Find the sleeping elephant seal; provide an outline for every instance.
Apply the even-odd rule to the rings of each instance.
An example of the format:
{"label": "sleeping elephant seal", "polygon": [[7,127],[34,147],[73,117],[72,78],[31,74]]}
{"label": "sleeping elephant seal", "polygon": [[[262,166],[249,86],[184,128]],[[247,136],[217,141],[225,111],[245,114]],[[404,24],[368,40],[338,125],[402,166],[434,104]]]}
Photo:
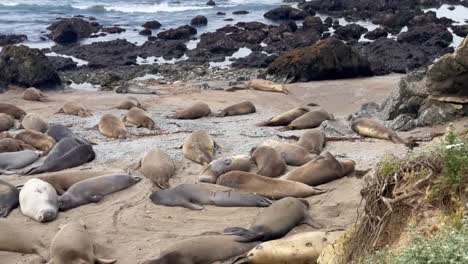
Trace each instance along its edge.
{"label": "sleeping elephant seal", "polygon": [[157,129],[157,127],[154,121],[150,116],[148,113],[141,109],[136,107],[132,107],[128,112],[122,121],[126,122],[126,121],[138,127],[143,127],[147,128],[151,130]]}
{"label": "sleeping elephant seal", "polygon": [[64,211],[70,209],[89,203],[97,203],[107,195],[130,187],[140,181],[141,177],[135,177],[124,174],[111,174],[92,178],[81,181],[73,185],[59,198],[58,202],[60,210]]}
{"label": "sleeping elephant seal", "polygon": [[155,191],[150,197],[153,203],[160,205],[171,206],[179,206],[194,210],[202,210],[204,209],[203,205],[212,205],[222,207],[266,207],[270,205],[271,201],[264,197],[255,194],[238,192],[226,188],[222,189],[215,185],[213,186],[201,184],[181,184],[174,188],[167,190]]}
{"label": "sleeping elephant seal", "polygon": [[25,130],[15,135],[15,139],[18,139],[31,146],[46,153],[56,144],[56,141],[51,137],[39,132],[29,130]]}
{"label": "sleeping elephant seal", "polygon": [[118,109],[129,110],[134,107],[136,107],[146,111],[147,109],[143,107],[136,97],[129,96],[121,102],[115,107]]}
{"label": "sleeping elephant seal", "polygon": [[333,114],[332,114],[327,111],[323,109],[321,109],[317,110],[311,111],[305,114],[294,120],[288,125],[285,128],[285,130],[298,130],[303,129],[316,128],[320,126],[323,121],[329,120],[333,120],[334,118]]}
{"label": "sleeping elephant seal", "polygon": [[243,101],[243,102],[236,104],[230,106],[222,110],[220,113],[216,114],[217,117],[244,115],[254,113],[256,112],[256,109],[253,103],[249,101]]}
{"label": "sleeping elephant seal", "polygon": [[126,128],[124,123],[115,116],[111,114],[106,114],[102,116],[98,125],[98,129],[101,134],[105,136],[110,138],[123,139],[127,137],[127,128]]}
{"label": "sleeping elephant seal", "polygon": [[182,146],[183,153],[186,158],[202,165],[206,165],[212,161],[214,157],[215,147],[215,143],[213,139],[206,130],[196,130],[189,135],[184,141],[183,148]]}
{"label": "sleeping elephant seal", "polygon": [[310,111],[306,108],[300,107],[299,108],[295,108],[279,115],[268,120],[264,122],[258,123],[257,126],[285,126],[289,125],[292,121],[309,112]]}
{"label": "sleeping elephant seal", "polygon": [[68,264],[72,263],[95,264],[111,264],[118,261],[114,260],[98,258],[95,254],[95,244],[90,235],[86,227],[83,223],[71,222],[61,228],[57,234],[53,238],[50,249],[50,260],[48,264]]}
{"label": "sleeping elephant seal", "polygon": [[33,230],[26,228],[22,224],[13,222],[9,222],[6,220],[0,220],[0,251],[4,251],[13,252],[24,254],[36,254],[41,257],[44,262],[48,260],[48,251],[43,242],[40,240],[38,235],[33,232]]}
{"label": "sleeping elephant seal", "polygon": [[46,102],[50,102],[50,101],[40,90],[33,87],[31,87],[24,90],[22,97],[25,100],[31,101]]}
{"label": "sleeping elephant seal", "polygon": [[318,129],[312,129],[303,133],[299,140],[296,144],[302,147],[311,153],[319,155],[321,153],[324,146],[326,142],[326,138],[325,134]]}
{"label": "sleeping elephant seal", "polygon": [[232,171],[223,175],[218,178],[217,184],[246,192],[259,194],[271,199],[280,199],[286,197],[294,197],[303,198],[308,197],[326,192],[326,190],[315,188],[299,182],[271,178],[251,173],[238,171]]}
{"label": "sleeping elephant seal", "polygon": [[202,182],[215,184],[219,176],[228,172],[233,171],[246,171],[246,172],[250,171],[251,163],[248,156],[244,155],[238,155],[231,157],[225,158],[221,158],[214,160],[204,167],[200,173],[199,178],[199,182]]}
{"label": "sleeping elephant seal", "polygon": [[203,102],[197,102],[187,108],[178,111],[173,115],[169,116],[169,118],[178,119],[196,119],[201,118],[207,116],[211,114],[211,110],[209,106],[205,103]]}
{"label": "sleeping elephant seal", "polygon": [[68,102],[64,104],[56,113],[63,113],[68,115],[72,115],[82,117],[87,117],[92,116],[92,114],[90,110],[86,108],[83,104],[75,102]]}
{"label": "sleeping elephant seal", "polygon": [[300,182],[311,186],[315,186],[327,183],[334,180],[339,179],[345,176],[354,171],[355,166],[355,162],[351,160],[344,160],[340,161],[336,160],[334,156],[327,151],[323,156],[319,156],[315,159],[302,166],[291,171],[285,175],[280,178],[280,179]]}
{"label": "sleeping elephant seal", "polygon": [[382,124],[375,120],[370,118],[361,118],[354,120],[351,126],[352,130],[359,134],[359,135],[364,136],[381,139],[386,139],[398,144],[405,144],[406,141],[399,137],[396,132],[386,127]]}
{"label": "sleeping elephant seal", "polygon": [[47,132],[48,126],[48,122],[42,118],[42,117],[37,114],[33,113],[28,113],[23,119],[21,123],[21,128],[38,132],[43,133]]}
{"label": "sleeping elephant seal", "polygon": [[77,135],[70,129],[62,124],[52,123],[48,125],[48,129],[46,132],[46,134],[53,138],[56,142],[58,142],[67,137],[77,137]]}
{"label": "sleeping elephant seal", "polygon": [[25,167],[31,164],[37,160],[38,160],[41,155],[41,152],[37,151],[28,150],[24,150],[22,151],[12,152],[0,153],[0,169],[7,170],[11,170],[20,169]]}
{"label": "sleeping elephant seal", "polygon": [[19,191],[16,187],[5,181],[1,180],[0,181],[0,217],[7,217],[12,210],[18,207],[19,203]]}
{"label": "sleeping elephant seal", "polygon": [[273,140],[267,140],[259,146],[266,146],[271,147],[277,151],[283,158],[288,165],[297,166],[301,166],[314,159],[317,155],[309,152],[305,149],[299,145],[290,143]]}
{"label": "sleeping elephant seal", "polygon": [[185,239],[172,245],[162,252],[159,257],[142,262],[142,264],[206,264],[229,259],[245,253],[256,246],[259,242],[243,243],[235,241],[233,236],[224,236],[220,235],[218,236],[202,236]]}
{"label": "sleeping elephant seal", "polygon": [[14,118],[12,116],[2,113],[0,113],[0,132],[7,131],[9,130],[15,126]]}
{"label": "sleeping elephant seal", "polygon": [[15,119],[22,120],[22,119],[26,114],[26,112],[20,108],[14,105],[5,103],[0,103],[0,113],[3,113],[11,116],[15,118]]}
{"label": "sleeping elephant seal", "polygon": [[52,221],[57,217],[58,211],[58,207],[57,202],[58,196],[53,186],[48,183],[38,179],[31,179],[26,182],[21,190],[19,195],[19,199],[20,207],[22,214],[34,220],[42,223]]}
{"label": "sleeping elephant seal", "polygon": [[169,180],[173,175],[175,171],[175,167],[173,162],[171,158],[165,152],[160,149],[156,148],[146,153],[139,163],[136,169],[160,188],[165,189],[170,187]]}
{"label": "sleeping elephant seal", "polygon": [[254,79],[247,82],[246,83],[246,88],[256,90],[270,92],[277,92],[287,94],[289,93],[289,90],[282,84],[278,84],[268,80],[258,79]]}
{"label": "sleeping elephant seal", "polygon": [[258,175],[270,177],[277,177],[282,175],[286,171],[287,167],[286,163],[282,157],[280,153],[279,153],[274,149],[270,147],[266,146],[260,146],[253,151],[251,158],[257,165],[258,170],[256,172]]}
{"label": "sleeping elephant seal", "polygon": [[315,224],[308,212],[309,206],[307,201],[291,197],[287,197],[277,201],[263,211],[254,221],[250,228],[246,229],[239,227],[232,227],[224,230],[225,235],[226,234],[239,236],[234,240],[241,242],[266,241],[279,238],[285,235],[296,226],[302,224],[307,224],[315,228],[319,228],[319,225]]}
{"label": "sleeping elephant seal", "polygon": [[0,139],[0,153],[11,152],[15,152],[23,150],[23,148],[20,144],[21,141],[9,138],[3,138],[5,139]]}

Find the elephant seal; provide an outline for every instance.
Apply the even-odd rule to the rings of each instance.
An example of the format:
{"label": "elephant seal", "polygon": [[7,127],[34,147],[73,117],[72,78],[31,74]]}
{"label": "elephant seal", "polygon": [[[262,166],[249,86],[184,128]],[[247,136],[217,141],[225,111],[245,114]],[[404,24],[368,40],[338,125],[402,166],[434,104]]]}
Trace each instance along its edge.
{"label": "elephant seal", "polygon": [[0,139],[10,138],[14,138],[13,137],[9,132],[5,131],[1,132],[0,133]]}
{"label": "elephant seal", "polygon": [[375,120],[370,118],[360,118],[353,121],[351,126],[352,130],[359,134],[359,135],[369,137],[381,139],[386,139],[398,144],[403,144],[408,143],[398,136],[395,131],[394,131]]}
{"label": "elephant seal", "polygon": [[50,101],[40,90],[33,87],[31,87],[24,90],[22,97],[25,100],[31,101],[46,102],[50,102]]}
{"label": "elephant seal", "polygon": [[203,102],[197,102],[187,108],[178,111],[173,115],[169,116],[169,118],[178,119],[196,119],[201,118],[207,116],[211,114],[211,110],[209,106],[205,103]]}
{"label": "elephant seal", "polygon": [[136,107],[134,107],[130,109],[126,115],[123,120],[125,122],[127,121],[132,124],[137,126],[138,127],[143,127],[147,128],[151,130],[157,129],[157,127],[154,121],[150,116],[148,113],[141,109]]}
{"label": "elephant seal", "polygon": [[81,181],[73,185],[59,198],[58,202],[60,210],[64,211],[89,203],[98,203],[104,196],[127,188],[135,184],[141,180],[141,178],[123,174],[111,174],[92,178]]}
{"label": "elephant seal", "polygon": [[327,111],[323,109],[321,109],[317,110],[311,111],[301,116],[294,120],[288,125],[283,129],[288,130],[298,130],[303,129],[316,128],[320,126],[323,121],[328,120],[333,120],[334,118],[333,114],[332,114]]}
{"label": "elephant seal", "polygon": [[42,261],[48,261],[48,251],[43,242],[40,240],[38,235],[33,232],[33,230],[26,228],[22,225],[18,223],[10,223],[5,220],[0,220],[0,251],[4,251],[20,253],[25,254],[36,254],[41,257]]}
{"label": "elephant seal", "polygon": [[20,207],[22,214],[34,220],[42,223],[47,222],[53,221],[57,217],[58,211],[58,206],[57,204],[58,196],[53,186],[46,182],[38,179],[31,179],[26,182],[21,190],[19,195],[19,199]]}
{"label": "elephant seal", "polygon": [[1,180],[0,181],[0,217],[7,217],[12,210],[18,207],[19,203],[19,191],[16,187],[5,181]]}
{"label": "elephant seal", "polygon": [[295,108],[281,114],[266,121],[257,124],[257,126],[285,126],[289,125],[292,121],[309,112],[310,111],[306,108],[300,107],[299,108]]}
{"label": "elephant seal", "polygon": [[53,138],[56,142],[58,142],[67,137],[77,137],[77,135],[71,130],[67,127],[62,124],[60,124],[52,123],[48,125],[48,129],[46,132],[46,134]]}
{"label": "elephant seal", "polygon": [[355,162],[351,160],[346,160],[338,161],[333,155],[328,152],[322,155],[324,156],[319,156],[315,159],[302,166],[291,171],[285,175],[280,178],[280,179],[300,182],[311,186],[315,186],[329,182],[343,177],[354,171],[355,166]]}
{"label": "elephant seal", "polygon": [[200,173],[199,178],[199,182],[202,182],[215,184],[219,176],[228,172],[233,171],[246,171],[246,172],[250,171],[251,163],[248,156],[244,155],[239,155],[235,156],[226,158],[222,158],[214,160],[204,167]]}
{"label": "elephant seal", "polygon": [[0,132],[7,131],[9,130],[15,126],[14,118],[12,116],[2,113],[0,113]]}
{"label": "elephant seal", "polygon": [[127,137],[127,128],[126,128],[124,123],[112,114],[106,114],[102,116],[98,125],[98,129],[101,134],[105,136],[110,138],[123,139]]}
{"label": "elephant seal", "polygon": [[256,90],[270,92],[277,92],[287,94],[289,94],[289,90],[282,84],[278,84],[271,81],[260,79],[254,79],[247,82],[246,83],[246,88]]}
{"label": "elephant seal", "polygon": [[217,184],[246,192],[259,194],[271,199],[280,199],[286,197],[294,197],[303,198],[308,197],[326,192],[326,190],[315,188],[299,182],[271,178],[251,173],[238,171],[232,171],[220,176],[217,181]]}
{"label": "elephant seal", "polygon": [[83,104],[75,102],[68,102],[64,104],[56,113],[63,113],[68,115],[72,115],[82,117],[87,117],[92,116],[92,114],[90,110],[86,108]]}
{"label": "elephant seal", "polygon": [[95,244],[90,235],[86,227],[83,223],[71,222],[61,228],[53,238],[50,249],[50,260],[48,264],[67,264],[71,263],[96,264],[111,264],[117,262],[117,260],[106,259],[98,258],[95,254]]}
{"label": "elephant seal", "polygon": [[189,135],[185,140],[182,148],[184,156],[188,159],[200,164],[205,165],[209,163],[213,160],[215,148],[215,143],[211,136],[209,135],[207,131],[203,130],[196,130]]}
{"label": "elephant seal", "polygon": [[254,161],[257,165],[258,170],[257,170],[256,174],[263,176],[272,177],[277,177],[282,175],[286,171],[287,167],[286,163],[282,157],[280,153],[279,153],[274,149],[270,147],[266,146],[257,147],[253,152],[251,156],[252,161]]}
{"label": "elephant seal", "polygon": [[235,240],[239,242],[266,241],[279,238],[285,235],[296,226],[302,224],[307,224],[315,228],[319,227],[312,219],[308,212],[309,206],[307,201],[291,197],[287,197],[273,203],[270,207],[266,208],[254,221],[252,225],[247,229],[239,227],[232,227],[224,230],[225,235],[226,234],[239,236]]}
{"label": "elephant seal", "polygon": [[41,155],[41,152],[29,150],[22,150],[24,151],[10,152],[0,153],[0,169],[7,170],[11,170],[20,169],[25,167],[31,164],[37,160],[38,160]]}
{"label": "elephant seal", "polygon": [[116,107],[117,109],[130,110],[131,108],[136,107],[146,111],[147,109],[143,107],[136,97],[129,96],[128,97],[119,103]]}
{"label": "elephant seal", "polygon": [[43,133],[47,132],[48,126],[48,122],[45,120],[40,116],[34,113],[28,113],[23,119],[21,123],[21,128],[38,132]]}
{"label": "elephant seal", "polygon": [[318,129],[312,129],[303,133],[299,140],[296,144],[302,147],[311,153],[319,155],[322,151],[323,147],[324,147],[326,142],[326,138],[325,134]]}
{"label": "elephant seal", "polygon": [[22,120],[22,119],[26,114],[26,112],[22,109],[14,105],[5,103],[0,103],[0,113],[3,113],[11,116],[15,118],[16,119]]}
{"label": "elephant seal", "polygon": [[217,117],[244,115],[254,113],[256,112],[256,109],[253,103],[249,101],[244,101],[237,104],[232,105],[222,110],[220,113],[216,114]]}
{"label": "elephant seal", "polygon": [[165,152],[160,149],[156,148],[146,153],[143,158],[139,162],[137,168],[143,175],[149,179],[161,189],[165,189],[170,187],[169,180],[173,175],[175,171],[175,167],[173,162],[171,158]]}
{"label": "elephant seal", "polygon": [[0,153],[9,152],[15,152],[23,150],[23,148],[20,144],[21,141],[9,138],[3,138],[5,139],[0,139]]}
{"label": "elephant seal", "polygon": [[259,146],[267,146],[271,147],[277,151],[283,158],[288,165],[297,166],[301,166],[305,164],[316,157],[317,155],[311,153],[302,147],[298,145],[290,143],[282,142],[274,140],[267,140]]}
{"label": "elephant seal", "polygon": [[212,263],[229,259],[245,253],[256,246],[259,242],[243,243],[235,241],[233,236],[224,236],[221,235],[217,236],[202,236],[185,239],[170,246],[161,253],[159,257],[142,262],[142,264],[203,264]]}
{"label": "elephant seal", "polygon": [[222,207],[268,207],[272,202],[266,198],[259,195],[248,193],[243,193],[231,190],[213,190],[213,187],[208,185],[194,184],[182,184],[168,190],[162,190],[154,192],[150,197],[153,203],[160,205],[171,206],[179,206],[194,210],[202,210],[204,209],[203,205],[212,205]]}
{"label": "elephant seal", "polygon": [[56,141],[51,137],[39,132],[28,130],[24,130],[15,135],[15,139],[18,139],[31,146],[46,153],[56,144]]}

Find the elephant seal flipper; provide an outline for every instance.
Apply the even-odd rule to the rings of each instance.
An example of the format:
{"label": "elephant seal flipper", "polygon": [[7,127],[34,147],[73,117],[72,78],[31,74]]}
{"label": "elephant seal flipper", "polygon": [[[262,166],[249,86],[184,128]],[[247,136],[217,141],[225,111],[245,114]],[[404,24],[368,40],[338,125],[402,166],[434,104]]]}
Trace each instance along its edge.
{"label": "elephant seal flipper", "polygon": [[7,217],[12,210],[18,207],[19,203],[19,191],[16,187],[5,181],[1,180],[0,181],[0,217]]}

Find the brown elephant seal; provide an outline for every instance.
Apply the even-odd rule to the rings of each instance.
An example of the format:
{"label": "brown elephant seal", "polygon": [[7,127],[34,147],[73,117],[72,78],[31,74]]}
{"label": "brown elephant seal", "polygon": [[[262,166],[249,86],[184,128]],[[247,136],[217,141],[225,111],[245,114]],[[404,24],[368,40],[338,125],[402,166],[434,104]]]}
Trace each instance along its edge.
{"label": "brown elephant seal", "polygon": [[0,113],[3,113],[11,116],[15,118],[16,119],[22,120],[22,119],[26,114],[26,112],[22,109],[14,105],[5,103],[0,103]]}
{"label": "brown elephant seal", "polygon": [[292,121],[309,112],[310,111],[306,108],[300,107],[299,108],[295,108],[281,114],[266,121],[257,124],[257,126],[285,126],[289,125]]}
{"label": "brown elephant seal", "polygon": [[258,169],[256,174],[263,176],[272,177],[277,177],[282,175],[286,171],[287,167],[286,163],[282,157],[281,154],[271,147],[266,146],[262,146],[255,149],[254,150],[251,156],[252,161],[256,163]]}
{"label": "brown elephant seal", "polygon": [[246,87],[246,88],[256,90],[270,92],[276,92],[280,93],[289,94],[289,90],[282,84],[275,83],[271,81],[260,79],[254,79],[245,83]]}
{"label": "brown elephant seal", "polygon": [[13,137],[9,132],[5,131],[1,132],[0,133],[0,139],[10,138],[14,138]]}
{"label": "brown elephant seal", "polygon": [[0,218],[3,217],[3,218],[7,217],[12,210],[18,207],[19,203],[19,191],[16,187],[5,181],[1,180],[0,181]]}
{"label": "brown elephant seal", "polygon": [[39,89],[32,87],[25,89],[25,91],[23,93],[22,98],[25,100],[31,101],[46,102],[50,102],[50,101],[47,96],[44,95]]}
{"label": "brown elephant seal", "polygon": [[83,104],[75,102],[68,102],[64,104],[56,113],[63,113],[68,115],[72,115],[82,117],[87,117],[92,116],[92,114],[90,110],[86,108]]}
{"label": "brown elephant seal", "polygon": [[302,183],[298,182],[279,179],[275,179],[251,173],[238,171],[232,171],[220,176],[218,179],[217,184],[246,192],[259,194],[271,199],[280,199],[286,197],[291,197],[304,198],[323,193],[325,192],[325,190],[312,187]]}
{"label": "brown elephant seal", "polygon": [[360,118],[353,121],[351,126],[352,130],[362,136],[375,138],[382,139],[386,139],[398,144],[403,144],[408,143],[398,136],[395,131],[391,129],[386,127],[382,124],[375,120],[370,118]]}
{"label": "brown elephant seal", "polygon": [[217,261],[223,261],[245,253],[256,246],[259,242],[243,243],[235,241],[233,236],[224,236],[220,235],[218,236],[202,236],[185,239],[170,246],[161,253],[159,257],[142,262],[142,264],[204,264],[213,263]]}
{"label": "brown elephant seal", "polygon": [[311,111],[301,116],[294,120],[288,125],[283,129],[288,130],[298,130],[303,129],[316,128],[320,126],[323,121],[328,120],[333,120],[334,118],[333,114],[332,114],[327,111],[323,109],[321,109],[317,110]]}
{"label": "brown elephant seal", "polygon": [[326,142],[326,138],[325,134],[318,129],[312,129],[303,133],[300,138],[296,145],[298,145],[302,147],[311,153],[319,155],[324,147]]}
{"label": "brown elephant seal", "polygon": [[211,183],[215,184],[219,176],[228,172],[236,170],[237,171],[246,171],[246,172],[250,171],[251,165],[250,158],[246,155],[239,155],[235,156],[226,158],[222,158],[214,160],[204,167],[200,173],[199,178],[199,182]]}
{"label": "brown elephant seal", "polygon": [[123,174],[109,174],[80,181],[70,187],[58,200],[60,210],[65,211],[89,203],[97,203],[107,195],[130,187],[139,182],[142,178]]}
{"label": "brown elephant seal", "polygon": [[24,254],[36,254],[44,261],[48,261],[48,251],[43,242],[39,238],[39,237],[33,230],[26,228],[22,224],[14,222],[10,222],[6,220],[0,220],[0,251],[4,251],[13,252]]}
{"label": "brown elephant seal", "polygon": [[120,104],[116,106],[117,109],[130,110],[131,108],[136,107],[146,111],[147,109],[143,107],[137,98],[130,96],[128,96],[128,97],[119,103]]}
{"label": "brown elephant seal", "polygon": [[0,139],[0,153],[11,152],[15,152],[23,150],[23,148],[19,142],[21,142],[21,141],[9,138],[3,138],[5,139]]}
{"label": "brown elephant seal", "polygon": [[101,134],[107,137],[111,138],[122,139],[126,138],[128,133],[127,128],[126,128],[124,123],[115,116],[111,114],[106,114],[101,117],[101,118],[98,125],[98,129]]}
{"label": "brown elephant seal", "polygon": [[42,223],[47,222],[53,221],[57,217],[58,211],[58,206],[57,204],[58,196],[53,186],[48,183],[38,179],[30,179],[25,183],[20,192],[19,197],[19,201],[20,207],[22,214],[34,220]]}
{"label": "brown elephant seal", "polygon": [[109,264],[117,262],[117,260],[98,258],[95,254],[95,244],[90,235],[86,227],[83,223],[71,222],[61,228],[57,234],[53,238],[50,249],[50,260],[47,264],[69,264],[73,263],[94,264]]}
{"label": "brown elephant seal", "polygon": [[126,121],[138,127],[144,127],[153,130],[158,128],[153,120],[148,113],[141,109],[136,107],[132,107],[128,112],[122,121],[126,122]]}
{"label": "brown elephant seal", "polygon": [[30,130],[24,130],[15,135],[15,139],[18,139],[31,146],[46,153],[51,149],[52,149],[56,142],[53,138],[42,133]]}
{"label": "brown elephant seal", "polygon": [[249,101],[244,101],[230,106],[222,110],[220,113],[216,114],[217,117],[244,115],[254,113],[256,112],[256,109],[253,103]]}
{"label": "brown elephant seal", "polygon": [[28,113],[23,119],[21,123],[21,128],[38,132],[43,133],[47,132],[48,126],[48,122],[42,118],[42,117],[37,114],[33,113]]}
{"label": "brown elephant seal", "polygon": [[171,206],[179,206],[194,210],[202,210],[204,209],[203,205],[210,205],[222,207],[268,207],[271,203],[271,201],[264,197],[256,194],[247,193],[243,193],[227,189],[213,189],[213,186],[206,184],[181,184],[171,189],[156,191],[150,197],[153,203],[160,205]]}
{"label": "brown elephant seal", "polygon": [[0,113],[0,132],[7,131],[9,130],[15,126],[14,118],[12,116],[2,113]]}
{"label": "brown elephant seal", "polygon": [[201,118],[207,116],[211,114],[211,110],[209,106],[205,103],[203,102],[197,102],[187,108],[178,111],[173,115],[169,116],[169,118],[178,119],[196,119]]}
{"label": "brown elephant seal", "polygon": [[170,187],[169,180],[173,176],[175,171],[175,167],[173,162],[170,156],[160,149],[156,148],[146,153],[142,159],[139,162],[136,169],[161,189],[165,189]]}
{"label": "brown elephant seal", "polygon": [[277,151],[283,158],[288,165],[297,166],[301,166],[305,164],[316,157],[317,155],[309,152],[305,149],[299,145],[290,143],[273,140],[267,140],[259,146],[266,146],[271,147]]}
{"label": "brown elephant seal", "polygon": [[343,177],[354,171],[355,166],[355,162],[351,160],[346,160],[338,161],[333,155],[327,152],[322,155],[324,156],[319,156],[315,159],[302,166],[291,171],[285,175],[280,178],[280,179],[300,182],[312,186],[316,186],[322,184],[324,184]]}
{"label": "brown elephant seal", "polygon": [[183,148],[182,146],[183,153],[186,158],[202,165],[206,165],[212,161],[214,157],[215,147],[215,143],[213,139],[206,130],[196,130],[189,135],[184,141]]}
{"label": "brown elephant seal", "polygon": [[0,153],[0,169],[5,170],[11,170],[20,169],[25,167],[31,164],[40,158],[41,154],[42,153],[38,151],[26,150],[22,150],[24,151],[10,152]]}
{"label": "brown elephant seal", "polygon": [[234,240],[241,242],[266,241],[282,237],[299,224],[307,224],[315,228],[320,227],[314,223],[308,212],[309,206],[307,201],[291,197],[287,197],[273,203],[270,207],[266,208],[254,221],[252,225],[247,229],[239,227],[232,227],[224,230],[225,235],[226,234],[239,236]]}

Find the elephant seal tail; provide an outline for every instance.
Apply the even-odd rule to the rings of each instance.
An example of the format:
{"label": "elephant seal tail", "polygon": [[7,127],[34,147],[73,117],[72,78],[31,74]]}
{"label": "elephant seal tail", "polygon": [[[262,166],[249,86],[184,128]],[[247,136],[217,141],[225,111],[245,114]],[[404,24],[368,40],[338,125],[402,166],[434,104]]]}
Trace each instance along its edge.
{"label": "elephant seal tail", "polygon": [[242,242],[246,243],[260,240],[263,235],[264,234],[254,232],[244,228],[238,227],[232,227],[224,229],[223,234],[228,235],[234,235],[239,237],[234,239],[238,242]]}
{"label": "elephant seal tail", "polygon": [[227,263],[231,264],[246,264],[250,263],[248,259],[245,255],[240,255],[242,256],[238,256],[233,259]]}

